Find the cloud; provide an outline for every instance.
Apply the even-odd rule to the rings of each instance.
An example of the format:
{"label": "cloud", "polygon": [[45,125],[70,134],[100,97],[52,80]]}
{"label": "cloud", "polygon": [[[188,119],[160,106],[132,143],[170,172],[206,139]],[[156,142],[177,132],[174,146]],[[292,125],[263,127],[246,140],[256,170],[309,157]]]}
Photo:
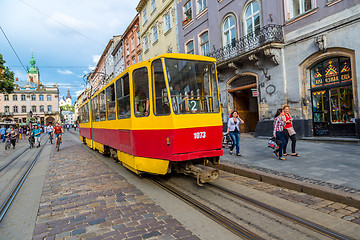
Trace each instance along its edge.
{"label": "cloud", "polygon": [[85,90],[83,89],[81,90],[79,90],[75,92],[76,97],[77,97]]}
{"label": "cloud", "polygon": [[62,70],[58,69],[57,72],[61,74],[62,74],[66,75],[75,74],[69,70]]}
{"label": "cloud", "polygon": [[100,59],[101,55],[92,55],[92,60],[96,65]]}

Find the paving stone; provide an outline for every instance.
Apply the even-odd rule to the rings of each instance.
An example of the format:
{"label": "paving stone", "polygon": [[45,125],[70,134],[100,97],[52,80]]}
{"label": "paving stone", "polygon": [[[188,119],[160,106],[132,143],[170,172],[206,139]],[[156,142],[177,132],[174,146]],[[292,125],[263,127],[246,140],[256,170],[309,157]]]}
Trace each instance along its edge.
{"label": "paving stone", "polygon": [[151,238],[156,236],[160,236],[161,234],[161,233],[157,231],[152,231],[154,232],[147,233],[143,235],[142,236],[143,239],[146,239]]}
{"label": "paving stone", "polygon": [[[80,144],[76,144],[70,140],[65,140],[63,147],[66,151],[55,152],[50,161],[48,171],[46,176],[34,233],[34,239],[43,239],[51,236],[56,239],[126,239],[142,239],[142,235],[153,239],[161,236],[156,234],[171,228],[167,236],[178,234],[182,231],[188,232],[180,223],[169,215],[159,206],[128,182],[120,175],[101,162],[89,151]],[[149,232],[148,229],[156,229]]]}

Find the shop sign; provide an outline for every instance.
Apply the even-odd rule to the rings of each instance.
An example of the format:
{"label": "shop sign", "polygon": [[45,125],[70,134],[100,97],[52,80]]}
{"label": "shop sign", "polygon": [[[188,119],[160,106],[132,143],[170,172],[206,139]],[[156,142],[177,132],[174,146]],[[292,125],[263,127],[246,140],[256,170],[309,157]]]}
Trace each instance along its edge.
{"label": "shop sign", "polygon": [[258,90],[256,89],[251,89],[252,93],[252,97],[257,97],[258,95]]}

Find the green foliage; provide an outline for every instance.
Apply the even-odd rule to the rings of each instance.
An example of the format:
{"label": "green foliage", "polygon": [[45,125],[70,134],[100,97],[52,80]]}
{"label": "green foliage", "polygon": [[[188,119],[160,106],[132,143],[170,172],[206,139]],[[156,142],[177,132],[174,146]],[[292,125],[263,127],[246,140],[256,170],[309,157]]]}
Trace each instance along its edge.
{"label": "green foliage", "polygon": [[4,58],[3,57],[0,53],[0,93],[12,93],[14,90],[14,72],[10,71],[10,69],[9,68],[4,66],[4,65],[6,61],[2,59]]}
{"label": "green foliage", "polygon": [[75,112],[75,107],[74,106],[64,105],[65,106],[61,106],[60,109],[63,111],[68,111]]}

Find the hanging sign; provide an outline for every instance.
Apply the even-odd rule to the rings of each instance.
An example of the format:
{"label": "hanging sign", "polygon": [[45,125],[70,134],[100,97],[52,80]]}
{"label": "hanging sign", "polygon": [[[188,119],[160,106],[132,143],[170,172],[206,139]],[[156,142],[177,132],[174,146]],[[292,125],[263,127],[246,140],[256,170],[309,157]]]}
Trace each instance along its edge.
{"label": "hanging sign", "polygon": [[252,97],[257,97],[258,95],[258,90],[256,89],[251,89],[252,93]]}

